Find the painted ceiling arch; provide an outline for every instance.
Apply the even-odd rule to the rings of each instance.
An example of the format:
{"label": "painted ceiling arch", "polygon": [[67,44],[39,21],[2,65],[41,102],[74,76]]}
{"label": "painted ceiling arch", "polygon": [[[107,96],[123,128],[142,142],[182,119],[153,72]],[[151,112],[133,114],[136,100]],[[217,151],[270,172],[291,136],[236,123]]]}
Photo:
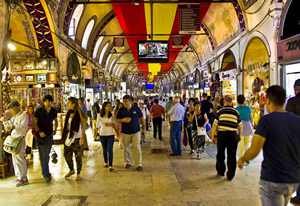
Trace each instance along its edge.
{"label": "painted ceiling arch", "polygon": [[23,0],[23,2],[27,11],[31,17],[33,26],[36,34],[40,51],[40,56],[43,57],[55,57],[55,46],[53,37],[50,29],[54,30],[53,22],[49,22],[53,20],[49,18],[51,17],[51,16],[45,7],[47,7],[47,4],[41,0]]}
{"label": "painted ceiling arch", "polygon": [[98,23],[95,27],[94,31],[91,35],[88,44],[88,53],[92,54],[91,53],[92,51],[95,46],[96,42],[98,39],[100,34],[103,34],[103,31],[107,25],[115,16],[113,11],[112,10],[103,16],[103,17]]}
{"label": "painted ceiling arch", "polygon": [[110,4],[106,4],[102,5],[98,4],[86,4],[85,7],[84,11],[79,22],[78,27],[76,34],[76,42],[81,42],[81,40],[83,36],[85,27],[91,18],[92,17],[96,17],[95,25],[97,25],[100,23],[107,13],[111,11],[112,9]]}
{"label": "painted ceiling arch", "polygon": [[20,54],[21,53],[32,55],[37,55],[34,50],[27,47],[20,45],[23,44],[33,48],[38,49],[38,42],[36,38],[35,31],[29,15],[27,12],[27,10],[22,7],[16,7],[16,9],[12,10],[11,11],[11,15],[9,25],[9,29],[11,33],[10,37],[13,41],[17,41],[21,44],[16,44],[16,53]]}

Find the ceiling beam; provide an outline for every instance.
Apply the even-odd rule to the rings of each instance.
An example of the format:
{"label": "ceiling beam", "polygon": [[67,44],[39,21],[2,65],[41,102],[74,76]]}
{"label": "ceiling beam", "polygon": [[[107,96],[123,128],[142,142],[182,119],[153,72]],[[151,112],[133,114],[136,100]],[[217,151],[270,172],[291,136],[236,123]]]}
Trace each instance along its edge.
{"label": "ceiling beam", "polygon": [[141,3],[146,4],[179,4],[183,5],[190,4],[198,4],[196,5],[203,3],[232,3],[232,0],[183,0],[185,1],[179,0],[174,1],[164,0],[158,0],[154,1],[150,0],[113,0],[115,1],[109,0],[105,1],[89,0],[73,0],[73,3],[76,4],[110,4],[114,3],[115,4],[128,4],[137,5]]}
{"label": "ceiling beam", "polygon": [[[112,37],[140,37],[149,36],[147,37],[156,36],[186,36],[186,34],[177,34],[179,33],[173,34],[166,34],[168,33],[162,34],[152,34],[146,33],[142,34],[142,33],[140,34],[100,34],[97,36]],[[201,33],[192,34],[193,36],[204,35],[206,36],[207,34],[205,32],[201,32]]]}

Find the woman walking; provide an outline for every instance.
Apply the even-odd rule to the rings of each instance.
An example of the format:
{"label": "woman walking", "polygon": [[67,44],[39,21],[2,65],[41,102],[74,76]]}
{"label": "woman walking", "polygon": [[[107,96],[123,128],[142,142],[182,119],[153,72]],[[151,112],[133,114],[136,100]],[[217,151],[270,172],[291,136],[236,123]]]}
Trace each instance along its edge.
{"label": "woman walking", "polygon": [[76,180],[80,180],[80,174],[82,167],[82,146],[84,142],[82,132],[84,132],[83,127],[84,129],[84,120],[83,115],[79,106],[77,98],[71,96],[68,100],[67,105],[67,109],[68,111],[65,120],[62,136],[64,144],[64,156],[70,171],[65,175],[66,179],[70,177],[75,174],[73,162],[73,154],[75,154],[76,163],[77,169],[77,175]]}
{"label": "woman walking", "polygon": [[242,95],[238,95],[237,99],[238,105],[238,107],[236,108],[240,115],[240,118],[243,126],[242,133],[240,139],[240,141],[238,147],[238,156],[241,158],[250,146],[250,137],[251,137],[253,133],[252,116],[251,108],[245,104],[245,97]]}
{"label": "woman walking", "polygon": [[104,102],[101,109],[100,114],[98,114],[97,121],[97,128],[99,129],[100,139],[103,149],[104,167],[109,168],[109,171],[113,171],[113,146],[115,138],[115,133],[117,130],[117,126],[114,122],[113,119],[112,110],[112,104],[109,102]]}

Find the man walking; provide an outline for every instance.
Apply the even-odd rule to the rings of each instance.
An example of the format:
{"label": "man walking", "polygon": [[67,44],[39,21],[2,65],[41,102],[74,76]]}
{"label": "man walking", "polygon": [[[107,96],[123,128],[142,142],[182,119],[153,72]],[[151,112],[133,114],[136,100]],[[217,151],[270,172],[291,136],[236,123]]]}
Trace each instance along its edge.
{"label": "man walking", "polygon": [[[295,97],[290,98],[287,103],[286,107],[286,111],[289,112],[293,113],[299,116],[300,116],[300,79],[299,79],[297,80],[296,80],[294,85]],[[291,203],[294,204],[300,204],[300,187],[298,187],[296,196],[291,199]]]}
{"label": "man walking", "polygon": [[224,98],[224,107],[218,111],[217,116],[213,124],[212,133],[213,142],[217,142],[217,153],[216,168],[218,176],[224,176],[226,171],[225,158],[225,151],[227,148],[227,171],[226,175],[228,180],[230,181],[234,178],[236,170],[236,156],[237,148],[239,140],[239,135],[241,134],[242,126],[239,114],[237,110],[233,108],[233,100],[231,96],[227,95]]}
{"label": "man walking", "polygon": [[153,126],[153,131],[154,139],[158,138],[157,137],[158,135],[159,140],[162,141],[162,128],[163,116],[165,112],[165,109],[159,104],[159,100],[155,98],[153,106],[151,107],[150,112],[152,118]]}
{"label": "man walking", "polygon": [[171,156],[180,156],[181,154],[181,135],[185,110],[184,105],[183,107],[180,103],[180,97],[175,97],[174,102],[175,103],[171,108],[168,113],[168,114],[170,117],[170,125],[171,123],[170,132],[170,144],[172,152],[170,155]]}
{"label": "man walking", "polygon": [[264,158],[262,163],[260,181],[260,189],[261,201],[263,206],[287,206],[291,196],[295,191],[300,182],[300,154],[299,150],[300,146],[300,117],[291,113],[285,112],[284,105],[286,98],[286,91],[280,86],[272,86],[267,89],[266,94],[267,99],[266,103],[266,107],[269,113],[268,115],[263,116],[256,128],[255,134],[253,138],[251,147],[246,152],[243,157],[239,158],[238,164],[239,168],[243,168],[244,164],[255,158],[262,149]]}
{"label": "man walking", "polygon": [[[58,124],[57,121],[57,114],[56,110],[52,107],[53,101],[53,97],[50,95],[46,95],[43,99],[43,103],[42,107],[38,108],[34,114],[34,121],[33,132],[35,136],[37,139],[38,148],[40,159],[42,169],[42,173],[45,180],[48,184],[50,182],[52,178],[50,173],[49,170],[49,155],[52,147],[53,141],[53,136],[56,132]],[[55,127],[53,132],[53,130],[53,121],[55,121]]]}
{"label": "man walking", "polygon": [[117,114],[117,119],[121,124],[121,131],[123,139],[124,147],[124,156],[125,168],[129,169],[132,165],[131,150],[131,145],[132,145],[134,156],[135,164],[137,165],[136,170],[138,171],[142,171],[143,169],[142,158],[142,153],[140,141],[141,141],[140,126],[140,122],[143,126],[143,128],[145,128],[144,126],[143,115],[141,111],[138,107],[133,105],[133,99],[130,95],[126,95],[123,97],[123,101],[124,107],[119,110]]}

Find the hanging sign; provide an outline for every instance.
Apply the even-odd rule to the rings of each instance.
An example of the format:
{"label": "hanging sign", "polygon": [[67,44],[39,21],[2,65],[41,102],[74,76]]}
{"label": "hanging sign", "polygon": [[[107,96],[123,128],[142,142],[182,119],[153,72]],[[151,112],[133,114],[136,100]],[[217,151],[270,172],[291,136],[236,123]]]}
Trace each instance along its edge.
{"label": "hanging sign", "polygon": [[220,78],[221,82],[223,80],[233,80],[235,79],[237,74],[237,70],[235,69],[231,69],[233,70],[224,71],[220,73]]}
{"label": "hanging sign", "polygon": [[201,25],[200,9],[200,5],[198,4],[196,5],[181,5],[179,6],[180,12],[180,34],[196,34],[200,32]]}
{"label": "hanging sign", "polygon": [[279,41],[278,46],[278,60],[281,61],[288,61],[300,59],[300,34],[293,37],[283,40]]}

